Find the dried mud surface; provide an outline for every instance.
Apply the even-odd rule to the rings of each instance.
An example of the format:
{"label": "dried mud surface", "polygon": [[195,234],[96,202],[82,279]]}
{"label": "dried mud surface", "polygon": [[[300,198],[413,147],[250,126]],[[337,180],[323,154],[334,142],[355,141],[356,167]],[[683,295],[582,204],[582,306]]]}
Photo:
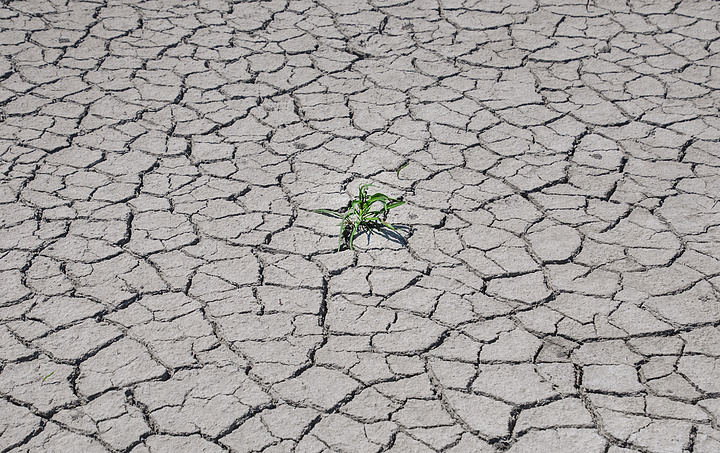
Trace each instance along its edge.
{"label": "dried mud surface", "polygon": [[[498,0],[86,1],[0,1],[0,452],[170,452],[717,453],[720,449],[720,2],[706,0]],[[364,182],[406,202],[387,217],[400,231],[359,235],[355,251],[337,251],[338,222],[312,210],[344,208]]]}

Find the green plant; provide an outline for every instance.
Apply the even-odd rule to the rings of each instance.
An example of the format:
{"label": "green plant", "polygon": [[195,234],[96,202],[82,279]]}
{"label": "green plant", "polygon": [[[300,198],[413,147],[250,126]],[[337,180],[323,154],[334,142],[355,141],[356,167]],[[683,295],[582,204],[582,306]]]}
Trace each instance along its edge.
{"label": "green plant", "polygon": [[49,373],[48,375],[44,376],[41,382],[41,385],[44,384],[45,380],[47,379],[55,373],[53,372]]}
{"label": "green plant", "polygon": [[392,209],[405,203],[405,201],[398,199],[394,199],[381,193],[367,194],[367,188],[376,186],[369,184],[364,184],[359,187],[359,192],[357,198],[351,201],[349,206],[344,213],[340,213],[330,210],[322,209],[314,210],[314,212],[332,216],[341,219],[340,226],[340,233],[338,251],[341,249],[344,238],[350,250],[354,250],[353,243],[355,237],[359,229],[363,228],[368,230],[379,229],[384,226],[396,231],[395,227],[385,221],[388,213]]}
{"label": "green plant", "polygon": [[402,169],[406,167],[410,164],[410,162],[406,162],[406,163],[399,167],[396,171],[396,175],[399,179],[399,174]]}

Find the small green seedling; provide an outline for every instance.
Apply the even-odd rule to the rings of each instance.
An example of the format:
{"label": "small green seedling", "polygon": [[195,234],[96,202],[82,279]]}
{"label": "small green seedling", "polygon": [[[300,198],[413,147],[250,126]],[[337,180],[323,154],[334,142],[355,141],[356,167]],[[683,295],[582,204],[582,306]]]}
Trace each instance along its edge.
{"label": "small green seedling", "polygon": [[400,199],[393,199],[381,193],[377,193],[370,195],[367,194],[367,188],[376,186],[369,184],[365,184],[360,186],[357,199],[352,200],[345,213],[339,213],[334,211],[322,209],[313,211],[341,219],[338,252],[341,248],[344,240],[345,240],[350,250],[354,250],[353,243],[355,237],[359,229],[363,228],[368,230],[379,229],[384,226],[396,231],[395,227],[385,221],[387,215],[390,210],[405,203]]}
{"label": "small green seedling", "polygon": [[45,380],[47,379],[55,373],[53,372],[49,373],[48,375],[44,376],[41,382],[41,385],[44,384]]}

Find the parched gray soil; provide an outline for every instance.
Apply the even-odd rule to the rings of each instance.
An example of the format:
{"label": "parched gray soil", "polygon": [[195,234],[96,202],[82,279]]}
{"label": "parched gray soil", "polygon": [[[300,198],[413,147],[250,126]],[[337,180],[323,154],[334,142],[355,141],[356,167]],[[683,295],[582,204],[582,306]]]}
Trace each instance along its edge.
{"label": "parched gray soil", "polygon": [[[720,443],[720,2],[709,0],[105,0],[0,0],[0,453],[322,453],[719,453]],[[360,230],[350,251],[336,219],[313,210],[343,210],[368,182],[371,191],[406,200],[386,217],[397,229]]]}

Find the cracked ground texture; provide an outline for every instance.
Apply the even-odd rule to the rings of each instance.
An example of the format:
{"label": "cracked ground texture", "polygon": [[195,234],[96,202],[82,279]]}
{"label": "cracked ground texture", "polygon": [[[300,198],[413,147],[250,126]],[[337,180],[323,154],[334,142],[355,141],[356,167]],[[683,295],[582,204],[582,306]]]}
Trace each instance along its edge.
{"label": "cracked ground texture", "polygon": [[[174,452],[717,453],[720,449],[720,3],[708,0],[283,0],[235,2],[220,0],[1,1],[0,5],[0,452]],[[355,251],[337,251],[338,222],[312,210],[344,208],[363,183],[408,202],[387,217],[399,233],[359,234]]]}

